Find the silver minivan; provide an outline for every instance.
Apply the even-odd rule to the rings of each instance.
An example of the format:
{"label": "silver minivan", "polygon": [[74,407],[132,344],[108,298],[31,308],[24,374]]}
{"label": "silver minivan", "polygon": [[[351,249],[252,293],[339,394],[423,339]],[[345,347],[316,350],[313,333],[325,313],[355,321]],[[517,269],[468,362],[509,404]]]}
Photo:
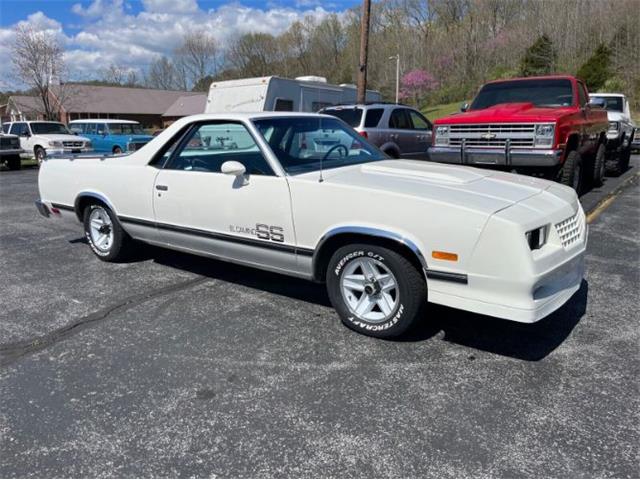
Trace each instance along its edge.
{"label": "silver minivan", "polygon": [[431,145],[432,133],[432,123],[416,109],[400,104],[372,103],[366,104],[338,105],[325,108],[320,113],[328,114],[339,118],[348,124],[375,145],[392,158],[428,159],[428,150]]}

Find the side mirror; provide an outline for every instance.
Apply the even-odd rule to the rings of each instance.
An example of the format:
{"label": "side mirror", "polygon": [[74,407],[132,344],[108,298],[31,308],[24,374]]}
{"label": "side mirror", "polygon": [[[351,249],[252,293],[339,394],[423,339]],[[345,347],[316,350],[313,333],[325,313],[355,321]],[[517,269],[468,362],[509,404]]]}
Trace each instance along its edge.
{"label": "side mirror", "polygon": [[229,175],[238,176],[244,175],[246,173],[246,169],[243,164],[237,161],[227,161],[222,164],[221,169],[222,173]]}
{"label": "side mirror", "polygon": [[589,108],[594,109],[605,109],[606,107],[606,101],[601,98],[593,98],[595,99],[591,99],[587,105]]}
{"label": "side mirror", "polygon": [[246,174],[246,170],[245,166],[241,163],[237,161],[225,161],[221,167],[221,171],[223,174],[235,176],[234,188],[241,186],[247,185],[249,182],[248,178]]}
{"label": "side mirror", "polygon": [[466,103],[461,104],[460,111],[464,113],[465,112],[469,109],[469,104],[465,102]]}

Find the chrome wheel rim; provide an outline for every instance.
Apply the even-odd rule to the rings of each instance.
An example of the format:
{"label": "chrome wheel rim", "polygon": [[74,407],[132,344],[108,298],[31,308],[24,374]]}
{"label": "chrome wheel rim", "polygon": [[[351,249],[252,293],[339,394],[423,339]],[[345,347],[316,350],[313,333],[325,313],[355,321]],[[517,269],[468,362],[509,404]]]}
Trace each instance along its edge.
{"label": "chrome wheel rim", "polygon": [[394,275],[383,263],[371,258],[363,258],[350,262],[343,271],[340,280],[340,285],[343,298],[351,313],[359,318],[372,323],[381,323],[391,318],[399,303],[399,290],[397,281]]}
{"label": "chrome wheel rim", "polygon": [[89,220],[90,224],[90,234],[92,242],[96,248],[102,252],[108,252],[113,244],[113,236],[114,238],[112,221],[104,208],[98,207],[91,212]]}

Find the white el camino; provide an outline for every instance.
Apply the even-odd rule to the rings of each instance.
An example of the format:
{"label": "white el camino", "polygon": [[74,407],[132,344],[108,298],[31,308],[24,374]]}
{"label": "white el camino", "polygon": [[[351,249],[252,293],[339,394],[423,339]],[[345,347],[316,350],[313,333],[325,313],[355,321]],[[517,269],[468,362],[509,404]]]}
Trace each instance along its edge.
{"label": "white el camino", "polygon": [[521,322],[536,322],[562,306],[579,288],[583,277],[587,230],[584,213],[574,190],[545,180],[494,171],[416,161],[389,159],[337,118],[322,115],[265,112],[253,114],[204,114],[181,119],[139,150],[128,155],[46,159],[39,172],[39,212],[49,218],[71,218],[81,221],[91,249],[103,261],[119,261],[129,254],[134,240],[326,283],[331,301],[346,326],[372,336],[389,337],[401,334],[422,315],[428,302]]}

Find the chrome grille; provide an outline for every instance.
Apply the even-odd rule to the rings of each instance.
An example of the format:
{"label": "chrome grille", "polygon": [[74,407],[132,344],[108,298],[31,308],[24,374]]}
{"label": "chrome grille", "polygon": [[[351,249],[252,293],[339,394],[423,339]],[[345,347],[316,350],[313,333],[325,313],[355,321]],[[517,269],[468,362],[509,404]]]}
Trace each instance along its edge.
{"label": "chrome grille", "polygon": [[79,148],[83,146],[83,142],[81,141],[63,141],[63,146],[69,148]]}
{"label": "chrome grille", "polygon": [[531,148],[534,146],[535,124],[473,124],[469,125],[451,125],[449,131],[449,141],[451,146],[461,146],[464,138],[466,148],[467,147],[505,148],[508,139],[512,148]]}
{"label": "chrome grille", "polygon": [[567,248],[576,242],[581,238],[584,231],[584,217],[580,211],[574,215],[556,224],[555,227],[562,243],[563,247]]}

